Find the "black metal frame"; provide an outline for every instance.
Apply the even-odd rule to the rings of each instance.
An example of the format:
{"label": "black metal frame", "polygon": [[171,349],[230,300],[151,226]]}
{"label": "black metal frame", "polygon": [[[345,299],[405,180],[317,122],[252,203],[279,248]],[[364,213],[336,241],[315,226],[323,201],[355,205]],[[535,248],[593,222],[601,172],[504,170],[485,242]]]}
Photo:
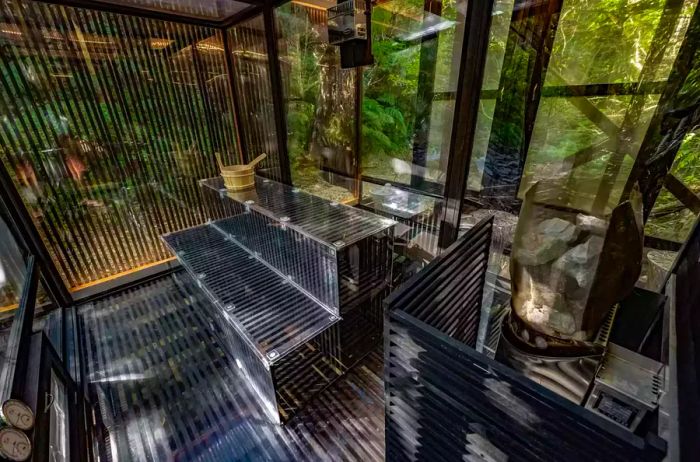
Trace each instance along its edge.
{"label": "black metal frame", "polygon": [[15,314],[9,336],[7,348],[4,353],[5,361],[0,379],[0,402],[13,398],[19,398],[24,388],[29,356],[29,340],[31,336],[34,317],[39,280],[39,267],[33,256],[27,258],[26,275],[18,307]]}
{"label": "black metal frame", "polygon": [[[676,308],[675,317],[676,347],[668,353],[676,355],[677,395],[678,404],[679,454],[677,460],[690,461],[695,459],[700,450],[700,441],[697,437],[700,427],[700,421],[697,410],[700,405],[700,316],[697,309],[700,297],[697,281],[700,276],[700,217],[696,222],[690,237],[678,255],[672,271],[667,274],[666,286],[676,293],[670,295],[674,301]],[[668,284],[671,274],[675,274],[675,284]]]}
{"label": "black metal frame", "polygon": [[66,396],[68,400],[67,418],[69,425],[68,432],[71,456],[71,460],[83,462],[90,460],[90,443],[87,437],[90,429],[85,426],[89,423],[80,417],[85,417],[86,407],[78,386],[70,375],[61,359],[49,340],[43,332],[38,332],[27,338],[27,361],[33,365],[32,369],[26,371],[24,385],[17,397],[29,405],[33,409],[35,416],[35,424],[29,435],[32,442],[32,460],[43,461],[50,461],[50,415],[46,410],[52,405],[54,398],[50,393],[52,371],[65,387]]}
{"label": "black metal frame", "polygon": [[64,307],[72,304],[72,297],[65,285],[57,267],[52,260],[49,252],[20,196],[4,163],[0,162],[0,201],[5,204],[5,208],[9,221],[8,226],[12,230],[15,237],[34,258],[42,269],[42,280],[44,287],[58,305]]}
{"label": "black metal frame", "polygon": [[451,136],[444,195],[445,203],[442,212],[438,246],[444,250],[457,239],[473,146],[475,137],[480,95],[488,46],[493,4],[493,0],[467,1],[462,49],[457,89],[455,111]]}
{"label": "black metal frame", "polygon": [[239,21],[245,16],[249,16],[256,10],[260,10],[261,3],[241,0],[246,3],[251,5],[240,12],[220,20],[202,18],[174,12],[145,8],[114,3],[109,3],[92,0],[31,0],[47,3],[119,14],[141,17],[165,21],[222,29],[229,27]]}

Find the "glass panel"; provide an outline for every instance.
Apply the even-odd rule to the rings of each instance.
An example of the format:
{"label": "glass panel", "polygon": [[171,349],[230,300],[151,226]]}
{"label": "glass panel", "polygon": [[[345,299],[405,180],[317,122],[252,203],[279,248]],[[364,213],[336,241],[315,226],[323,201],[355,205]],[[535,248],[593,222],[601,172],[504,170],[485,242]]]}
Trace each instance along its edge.
{"label": "glass panel", "polygon": [[6,222],[2,212],[2,204],[0,204],[0,326],[0,372],[3,368],[5,363],[5,354],[11,328],[18,305],[26,277],[26,263],[22,251],[17,243]]}
{"label": "glass panel", "polygon": [[233,0],[221,0],[205,2],[198,0],[98,0],[99,2],[117,5],[123,5],[136,7],[148,10],[173,13],[189,17],[217,20],[222,20],[246,8],[250,5],[245,2],[240,2]]}
{"label": "glass panel", "polygon": [[220,177],[203,180],[201,184],[205,190],[213,191],[216,198],[221,197],[222,202],[239,204],[292,228],[322,244],[338,249],[385,230],[394,224],[392,220],[385,219],[360,209],[337,203],[327,201],[293,187],[261,177],[256,176],[254,189],[242,192],[227,191]]}
{"label": "glass panel", "polygon": [[0,252],[0,318],[1,322],[7,320],[11,321],[18,304],[26,276],[26,263],[23,253],[10,230],[2,214],[0,214]]}
{"label": "glass panel", "polygon": [[[443,189],[452,124],[457,75],[463,32],[462,2],[432,3],[413,0],[382,3],[374,6],[372,20],[373,52],[376,64],[364,70],[364,89],[362,113],[362,175],[411,185],[415,188],[441,194]],[[426,5],[433,10],[424,10]]]}
{"label": "glass panel", "polygon": [[65,384],[60,379],[52,369],[50,387],[51,402],[49,414],[49,449],[48,460],[56,462],[66,462],[71,460],[70,450],[69,415],[69,398]]}
{"label": "glass panel", "polygon": [[0,104],[0,139],[3,147],[0,157],[16,185],[59,270],[70,287],[77,287],[171,257],[158,238],[161,233],[200,223],[203,217],[197,181],[217,173],[213,153],[220,151],[227,162],[240,158],[236,142],[221,31],[217,30],[44,3],[9,0],[0,13]]}
{"label": "glass panel", "polygon": [[[645,234],[674,242],[683,243],[689,236],[700,210],[691,210],[674,195],[664,187],[657,199],[646,223]],[[696,202],[700,203],[700,140],[699,131],[695,130],[686,135],[679,149],[670,173],[687,188],[689,193],[693,194],[697,197]]]}
{"label": "glass panel", "polygon": [[379,185],[363,181],[361,207],[368,209],[379,215],[398,221],[394,228],[394,251],[399,255],[395,271],[400,271],[404,279],[409,277],[438,255],[439,218],[443,205],[443,199],[422,194],[416,191],[411,191],[388,184]]}
{"label": "glass panel", "polygon": [[341,69],[339,47],[328,44],[326,1],[311,1],[303,4],[289,3],[275,9],[279,39],[278,45],[285,96],[290,163],[294,185],[315,194],[336,202],[350,202],[355,200],[357,195],[355,148],[355,121],[356,69]]}
{"label": "glass panel", "polygon": [[470,195],[497,199],[507,210],[516,211],[520,208],[515,195],[522,199],[524,192],[536,181],[545,180],[561,193],[552,195],[557,205],[598,213],[607,213],[618,203],[678,52],[696,4],[688,0],[667,8],[661,0],[610,2],[600,0],[586,2],[577,0],[560,4],[553,2],[520,5],[514,12],[512,0],[495,3],[476,137],[467,186]]}
{"label": "glass panel", "polygon": [[265,29],[263,15],[258,15],[235,26],[227,31],[234,65],[233,70],[235,93],[238,99],[240,119],[238,121],[246,152],[243,153],[243,159],[234,163],[249,162],[262,153],[267,153],[267,158],[259,166],[259,170],[264,171],[266,176],[276,179],[280,179],[278,143],[274,115],[271,82],[269,72],[269,63],[265,38]]}

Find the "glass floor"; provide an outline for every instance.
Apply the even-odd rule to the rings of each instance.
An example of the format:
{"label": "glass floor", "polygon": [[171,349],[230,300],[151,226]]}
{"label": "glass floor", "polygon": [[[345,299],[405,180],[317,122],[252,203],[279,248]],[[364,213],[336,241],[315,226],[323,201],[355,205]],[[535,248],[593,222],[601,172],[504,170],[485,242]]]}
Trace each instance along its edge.
{"label": "glass floor", "polygon": [[99,405],[99,416],[106,429],[101,448],[108,461],[165,461],[349,460],[384,460],[384,407],[381,351],[373,352],[345,376],[314,399],[304,410],[284,427],[269,423],[237,366],[227,356],[219,339],[218,320],[210,315],[207,298],[182,271],[79,307],[79,316],[84,335],[83,355],[86,360],[90,393]]}

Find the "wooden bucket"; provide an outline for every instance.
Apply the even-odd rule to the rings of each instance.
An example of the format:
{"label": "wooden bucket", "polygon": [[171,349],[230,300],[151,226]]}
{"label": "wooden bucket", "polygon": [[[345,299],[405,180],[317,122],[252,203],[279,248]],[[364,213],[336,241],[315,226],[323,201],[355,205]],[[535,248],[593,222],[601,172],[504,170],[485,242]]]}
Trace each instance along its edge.
{"label": "wooden bucket", "polygon": [[241,191],[253,188],[255,184],[255,166],[266,157],[266,154],[262,154],[248,164],[224,166],[218,153],[216,155],[219,166],[221,175],[223,179],[225,187],[229,190],[234,191]]}

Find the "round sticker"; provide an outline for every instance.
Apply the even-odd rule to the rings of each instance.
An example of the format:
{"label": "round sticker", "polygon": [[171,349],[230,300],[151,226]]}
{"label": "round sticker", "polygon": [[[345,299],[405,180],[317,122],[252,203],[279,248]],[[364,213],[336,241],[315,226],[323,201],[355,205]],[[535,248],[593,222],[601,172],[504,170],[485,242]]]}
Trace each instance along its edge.
{"label": "round sticker", "polygon": [[9,460],[20,462],[27,460],[31,454],[31,444],[29,439],[25,433],[17,429],[9,427],[0,429],[0,455]]}
{"label": "round sticker", "polygon": [[34,416],[30,407],[21,401],[13,399],[5,401],[2,406],[2,414],[4,419],[9,425],[25,431],[30,430],[34,424]]}

